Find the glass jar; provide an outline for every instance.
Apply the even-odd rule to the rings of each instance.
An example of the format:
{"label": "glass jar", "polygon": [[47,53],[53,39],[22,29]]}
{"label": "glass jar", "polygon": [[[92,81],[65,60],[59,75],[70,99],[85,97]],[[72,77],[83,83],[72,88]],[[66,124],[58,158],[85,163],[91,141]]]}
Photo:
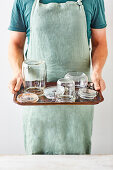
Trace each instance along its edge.
{"label": "glass jar", "polygon": [[29,60],[25,60],[22,65],[22,71],[24,82],[25,89],[28,93],[29,92],[35,93],[39,95],[43,94],[43,93],[45,86],[47,72],[46,67],[46,65],[45,61],[39,61]]}
{"label": "glass jar", "polygon": [[79,88],[81,87],[84,88],[82,87],[87,87],[88,83],[88,78],[85,73],[81,72],[70,72],[66,74],[65,77],[65,78],[69,78],[73,80],[75,82],[75,86]]}
{"label": "glass jar", "polygon": [[59,79],[57,82],[56,97],[56,101],[59,102],[74,102],[75,100],[75,84],[73,80],[69,79],[61,78],[63,79]]}

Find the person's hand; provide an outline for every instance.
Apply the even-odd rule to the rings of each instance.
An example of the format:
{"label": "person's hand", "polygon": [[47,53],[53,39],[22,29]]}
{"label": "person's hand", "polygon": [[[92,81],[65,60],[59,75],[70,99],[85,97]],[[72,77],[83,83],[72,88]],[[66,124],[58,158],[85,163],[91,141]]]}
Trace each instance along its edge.
{"label": "person's hand", "polygon": [[97,72],[93,72],[91,78],[91,79],[94,84],[94,86],[95,90],[99,90],[104,91],[106,87],[106,85],[102,77],[101,73]]}
{"label": "person's hand", "polygon": [[15,75],[11,81],[10,81],[8,86],[12,94],[14,94],[18,91],[20,90],[21,85],[23,82],[22,74],[20,73],[16,75]]}

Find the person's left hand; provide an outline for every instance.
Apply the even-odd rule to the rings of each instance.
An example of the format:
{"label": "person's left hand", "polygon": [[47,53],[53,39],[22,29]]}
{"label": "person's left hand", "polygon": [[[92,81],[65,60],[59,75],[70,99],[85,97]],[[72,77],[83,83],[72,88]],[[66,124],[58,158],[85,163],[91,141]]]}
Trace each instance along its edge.
{"label": "person's left hand", "polygon": [[91,78],[91,79],[94,84],[94,86],[95,90],[99,90],[104,91],[106,87],[105,81],[103,79],[101,73],[95,72],[93,71]]}

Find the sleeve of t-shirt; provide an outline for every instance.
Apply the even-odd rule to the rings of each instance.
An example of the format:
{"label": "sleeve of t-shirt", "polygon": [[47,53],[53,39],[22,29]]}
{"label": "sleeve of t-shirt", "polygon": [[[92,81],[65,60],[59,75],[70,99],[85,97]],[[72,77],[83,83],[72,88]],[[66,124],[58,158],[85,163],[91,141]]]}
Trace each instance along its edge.
{"label": "sleeve of t-shirt", "polygon": [[94,0],[93,8],[92,19],[91,24],[91,28],[97,29],[101,29],[106,27],[107,26],[106,22],[105,13],[104,0]]}
{"label": "sleeve of t-shirt", "polygon": [[11,15],[10,24],[8,28],[8,30],[22,32],[26,32],[26,29],[24,17],[24,13],[22,9],[22,5],[20,0],[14,0],[14,2]]}

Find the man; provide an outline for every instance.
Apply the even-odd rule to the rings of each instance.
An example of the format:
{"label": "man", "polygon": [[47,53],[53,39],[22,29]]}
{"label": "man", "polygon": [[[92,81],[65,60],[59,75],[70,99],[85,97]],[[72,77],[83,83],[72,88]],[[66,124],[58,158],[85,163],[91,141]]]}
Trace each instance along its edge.
{"label": "man", "polygon": [[[91,77],[93,83],[96,90],[105,90],[105,83],[102,77],[102,70],[104,66],[107,56],[106,28],[105,13],[104,8],[104,4],[103,0],[83,0],[83,2],[79,0],[75,3],[69,2],[62,0],[61,1],[43,0],[44,6],[37,0],[15,0],[12,12],[11,22],[9,28],[11,30],[11,34],[9,46],[9,60],[11,64],[12,68],[14,72],[14,78],[10,81],[9,87],[12,93],[14,93],[19,90],[23,80],[22,75],[22,63],[24,59],[24,48],[26,37],[29,38],[27,42],[29,45],[27,56],[30,57],[29,53],[30,49],[40,48],[37,53],[32,53],[31,57],[35,55],[38,59],[38,55],[43,58],[45,56],[41,56],[40,49],[43,51],[42,47],[40,44],[40,42],[46,43],[42,45],[44,46],[49,45],[51,37],[56,34],[56,40],[52,40],[51,47],[51,54],[58,43],[62,46],[64,42],[63,41],[68,35],[68,40],[65,44],[64,51],[60,52],[60,45],[59,47],[58,54],[59,58],[62,54],[66,58],[62,62],[66,59],[68,64],[68,56],[66,57],[66,47],[70,47],[70,56],[72,56],[72,62],[71,67],[64,64],[65,68],[74,69],[74,67],[81,71],[85,72],[89,75],[89,67],[88,48],[87,43],[89,44],[91,38],[92,44],[92,67],[93,69]],[[47,149],[45,144],[42,146],[40,145],[38,140],[42,137],[37,134],[34,138],[33,133],[33,129],[29,126],[30,132],[27,128],[27,131],[25,128],[25,136],[28,132],[29,131],[31,138],[25,137],[25,146],[28,153],[33,154],[43,153],[56,154],[62,153],[63,154],[83,154],[90,153],[90,142],[91,136],[92,122],[93,112],[91,107],[82,107],[75,106],[67,108],[62,106],[60,109],[60,106],[55,108],[49,107],[47,113],[42,107],[42,113],[46,112],[49,116],[50,111],[55,114],[60,112],[60,116],[61,115],[65,116],[61,119],[66,121],[65,117],[66,113],[68,114],[69,112],[74,114],[70,119],[70,121],[76,120],[75,121],[71,130],[74,134],[72,132],[71,137],[76,134],[81,133],[81,138],[77,137],[73,137],[71,145],[69,142],[69,138],[64,134],[71,131],[69,129],[65,132],[63,130],[68,126],[68,122],[64,129],[64,123],[57,124],[55,128],[54,127],[49,128],[49,132],[53,129],[55,134],[57,130],[59,125],[62,127],[56,136],[54,142],[48,143],[44,138],[43,142],[47,142]],[[39,120],[40,115],[37,115],[39,112],[38,108],[33,108],[28,108],[27,113],[29,109],[31,109],[32,116],[35,112],[38,120]],[[60,67],[60,73],[56,65],[56,71],[58,71],[53,74],[59,73],[56,79],[61,78],[59,75],[62,71],[62,77],[64,72],[68,70]],[[63,13],[63,9],[56,8],[54,2],[58,3],[62,6],[70,12]],[[77,53],[78,49],[79,49],[78,55],[83,55],[83,60],[79,60],[75,53]],[[46,61],[48,65],[48,75],[50,75],[53,70],[49,70],[49,64],[50,59]],[[84,120],[79,117],[77,113],[82,116],[85,111],[86,116]],[[36,116],[32,123],[34,127],[40,122],[36,122]],[[39,32],[41,32],[41,35],[48,35],[45,39],[41,39]],[[43,123],[48,125],[47,118],[41,122],[41,127]],[[58,136],[61,136],[60,143],[56,144],[55,141],[57,141]],[[74,45],[75,43],[77,48],[74,53],[74,57],[71,53],[75,48]],[[60,35],[59,32],[62,32],[60,42],[58,38],[57,40],[57,35]],[[79,122],[78,126],[81,126],[77,132],[77,127],[75,128],[77,124],[77,119]],[[47,46],[43,53],[48,54],[48,46]],[[83,131],[85,124],[87,124],[86,130],[84,133]],[[85,14],[84,18],[84,12],[82,7],[82,2],[84,6]],[[47,136],[47,139],[52,139],[52,136]],[[86,60],[84,53],[87,52],[87,58]],[[86,31],[85,18],[87,23],[87,29]],[[55,77],[49,77],[51,81]],[[85,34],[87,30],[87,41]],[[82,11],[82,16],[79,10],[78,13],[78,9]],[[58,121],[62,118],[57,119],[53,121]],[[35,138],[38,142],[36,143],[34,142]],[[28,121],[25,125],[26,128],[28,124]],[[38,127],[41,132],[44,128],[42,129]],[[69,27],[72,32],[69,33]],[[63,28],[63,24],[67,26]],[[33,143],[29,142],[33,139]],[[54,16],[53,21],[51,21],[53,16]],[[82,31],[82,24],[84,24]],[[54,42],[57,44],[53,46]],[[39,44],[36,46],[37,41]],[[50,12],[50,11],[52,11],[52,16]],[[43,28],[39,27],[43,25]],[[37,36],[33,37],[33,34]],[[47,4],[51,3],[50,6]],[[83,65],[84,61],[86,64]],[[57,11],[55,14],[55,9]],[[57,26],[57,31],[55,26]],[[53,30],[54,30],[55,28],[55,34]],[[69,39],[71,40],[69,44]],[[80,49],[81,45],[83,47]],[[67,7],[64,5],[67,4]],[[51,121],[53,120],[51,117]],[[87,122],[91,119],[91,121]],[[44,151],[44,147],[46,148]],[[74,39],[73,34],[75,37]],[[63,132],[61,135],[62,130]]]}

